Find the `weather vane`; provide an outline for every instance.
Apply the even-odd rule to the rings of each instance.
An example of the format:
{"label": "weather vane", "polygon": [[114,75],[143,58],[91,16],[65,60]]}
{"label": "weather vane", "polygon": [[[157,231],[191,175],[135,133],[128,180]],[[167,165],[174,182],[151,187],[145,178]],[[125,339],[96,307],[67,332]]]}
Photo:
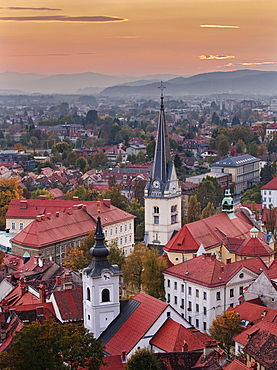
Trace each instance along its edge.
{"label": "weather vane", "polygon": [[162,80],[161,83],[159,87],[157,88],[161,89],[161,97],[163,97],[163,92],[166,87],[164,85]]}

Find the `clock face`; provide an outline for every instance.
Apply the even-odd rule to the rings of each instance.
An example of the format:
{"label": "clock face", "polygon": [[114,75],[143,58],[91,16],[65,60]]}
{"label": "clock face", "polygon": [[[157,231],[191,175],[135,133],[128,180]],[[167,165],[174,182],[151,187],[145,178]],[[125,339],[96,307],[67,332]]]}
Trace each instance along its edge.
{"label": "clock face", "polygon": [[160,188],[160,182],[158,180],[154,180],[153,183],[153,187],[157,189]]}
{"label": "clock face", "polygon": [[176,191],[176,184],[174,183],[172,183],[170,187],[171,193],[175,193]]}
{"label": "clock face", "polygon": [[101,278],[103,281],[107,281],[110,280],[111,276],[111,273],[109,272],[105,272],[101,274]]}

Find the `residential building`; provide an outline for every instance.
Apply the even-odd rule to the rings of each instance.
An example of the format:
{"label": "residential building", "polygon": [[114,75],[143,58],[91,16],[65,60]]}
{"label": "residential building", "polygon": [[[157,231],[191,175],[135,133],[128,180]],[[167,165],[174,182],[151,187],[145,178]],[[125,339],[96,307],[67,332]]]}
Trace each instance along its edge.
{"label": "residential building", "polygon": [[207,173],[194,176],[187,177],[187,180],[195,184],[200,184],[202,180],[206,178],[207,176],[216,178],[218,182],[224,190],[230,187],[230,186],[232,182],[232,175],[229,173],[209,172]]}
{"label": "residential building", "polygon": [[35,161],[30,154],[16,150],[1,150],[0,153],[0,161],[16,162],[17,163],[25,168],[25,170],[33,170],[36,166]]}
{"label": "residential building", "polygon": [[127,257],[132,252],[134,243],[134,216],[110,204],[110,200],[104,200],[100,202],[94,202],[90,205],[84,205],[80,204],[76,207],[70,208],[65,212],[48,213],[40,215],[13,238],[11,239],[12,249],[13,253],[22,256],[27,253],[31,256],[40,254],[42,258],[50,258],[59,264],[65,263],[68,251],[80,244],[81,240],[89,235],[90,232],[96,229],[96,223],[98,210],[100,211],[103,219],[103,223],[105,238],[108,243],[115,243]]}
{"label": "residential building", "polygon": [[130,144],[130,145],[126,150],[127,154],[130,155],[137,155],[139,152],[146,153],[146,145],[144,144],[139,144],[133,143],[135,144]]}
{"label": "residential building", "polygon": [[150,175],[146,185],[144,193],[145,207],[145,241],[147,245],[160,246],[164,246],[170,239],[175,231],[181,230],[181,191],[177,177],[174,163],[171,157],[167,130],[167,126],[165,118],[162,85],[161,87],[161,104],[160,108],[154,158],[150,171]]}
{"label": "residential building", "polygon": [[277,207],[277,177],[276,175],[273,179],[263,186],[261,187],[261,191],[262,201],[263,207],[269,208],[270,203],[273,207]]}
{"label": "residential building", "polygon": [[164,276],[166,300],[169,304],[187,320],[198,329],[203,332],[207,331],[210,326],[217,315],[221,315],[223,311],[230,307],[236,306],[240,302],[239,299],[243,294],[245,290],[258,276],[263,271],[268,269],[262,260],[258,257],[231,263],[230,261],[226,264],[219,261],[209,253],[205,253],[200,256],[168,268],[163,272]]}
{"label": "residential building", "polygon": [[239,156],[230,156],[211,164],[211,168],[213,172],[226,173],[230,173],[232,176],[232,183],[234,183],[234,194],[239,194],[249,188],[255,185],[259,182],[260,178],[260,159],[247,154]]}

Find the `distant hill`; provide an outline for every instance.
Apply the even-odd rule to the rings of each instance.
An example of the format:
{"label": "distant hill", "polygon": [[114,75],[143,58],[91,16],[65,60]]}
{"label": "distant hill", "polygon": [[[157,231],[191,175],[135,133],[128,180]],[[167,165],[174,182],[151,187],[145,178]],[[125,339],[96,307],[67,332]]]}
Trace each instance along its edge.
{"label": "distant hill", "polygon": [[[115,85],[126,83],[133,81],[135,85],[140,78],[133,76],[111,76],[90,72],[74,74],[63,74],[46,76],[35,74],[26,74],[11,72],[0,73],[0,89],[8,91],[16,90],[20,90],[25,93],[31,93],[54,94],[52,93],[67,94],[77,93],[84,94],[90,93],[92,94],[100,92],[104,88]],[[175,75],[157,75],[155,76],[144,76],[145,83],[151,81],[156,81],[162,79],[167,80],[177,76]]]}
{"label": "distant hill", "polygon": [[[254,70],[237,70],[239,71],[225,72],[216,72],[200,74],[185,78],[186,77],[178,77],[167,81],[165,85],[167,88],[166,93],[173,96],[198,95],[205,95],[226,93],[233,94],[256,95],[277,95],[277,72],[266,72]],[[120,96],[129,95],[156,96],[159,83],[148,83],[148,84],[137,86],[129,84],[126,86],[115,86],[104,89],[101,93],[102,95],[113,96],[119,95]]]}

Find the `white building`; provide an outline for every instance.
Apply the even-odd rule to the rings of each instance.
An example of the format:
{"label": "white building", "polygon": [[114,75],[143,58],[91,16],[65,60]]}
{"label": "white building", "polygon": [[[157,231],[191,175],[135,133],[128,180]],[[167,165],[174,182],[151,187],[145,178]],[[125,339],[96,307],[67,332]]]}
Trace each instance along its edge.
{"label": "white building", "polygon": [[275,207],[277,207],[277,175],[276,177],[262,187],[261,186],[261,191],[262,201],[263,207],[269,208],[270,203],[271,204]]}
{"label": "white building", "polygon": [[204,331],[208,330],[214,319],[229,307],[233,307],[239,304],[239,298],[243,295],[245,288],[249,286],[257,277],[262,271],[267,270],[267,267],[259,257],[253,258],[246,260],[225,264],[217,260],[214,255],[206,253],[200,256],[168,268],[164,272],[166,300],[169,304],[187,320],[199,330]]}

